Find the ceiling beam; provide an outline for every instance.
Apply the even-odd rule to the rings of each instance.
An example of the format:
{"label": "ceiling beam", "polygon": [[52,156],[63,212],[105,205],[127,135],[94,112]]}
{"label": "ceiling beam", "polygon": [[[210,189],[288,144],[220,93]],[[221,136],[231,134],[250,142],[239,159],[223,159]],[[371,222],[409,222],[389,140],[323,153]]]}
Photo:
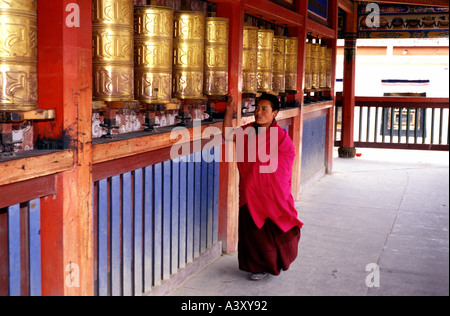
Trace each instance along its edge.
{"label": "ceiling beam", "polygon": [[353,1],[351,0],[338,0],[338,6],[346,12],[349,13],[353,13],[354,6],[353,5]]}
{"label": "ceiling beam", "polygon": [[445,7],[449,7],[449,0],[378,0],[375,2],[380,3],[391,3],[395,4],[414,5],[428,6]]}

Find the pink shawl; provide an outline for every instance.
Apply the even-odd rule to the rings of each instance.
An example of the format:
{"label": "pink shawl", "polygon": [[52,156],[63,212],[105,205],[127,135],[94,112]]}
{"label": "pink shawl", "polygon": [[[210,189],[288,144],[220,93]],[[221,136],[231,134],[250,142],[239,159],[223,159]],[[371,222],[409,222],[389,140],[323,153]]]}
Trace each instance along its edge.
{"label": "pink shawl", "polygon": [[295,157],[295,148],[286,130],[277,125],[276,120],[267,131],[257,134],[257,128],[255,124],[250,124],[243,127],[244,133],[249,127],[253,127],[244,138],[244,147],[237,142],[237,158],[240,177],[240,206],[247,204],[251,215],[259,230],[264,226],[266,219],[271,219],[282,231],[286,232],[297,226],[301,228],[304,224],[299,220],[291,190],[291,181],[292,167]]}

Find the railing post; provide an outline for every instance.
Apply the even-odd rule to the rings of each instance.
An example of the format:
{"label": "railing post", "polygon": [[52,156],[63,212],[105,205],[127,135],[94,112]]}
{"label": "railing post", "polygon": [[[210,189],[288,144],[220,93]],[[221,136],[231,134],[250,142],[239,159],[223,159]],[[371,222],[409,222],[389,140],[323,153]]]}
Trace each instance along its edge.
{"label": "railing post", "polygon": [[55,0],[39,0],[38,5],[38,59],[39,109],[56,109],[56,117],[54,121],[37,123],[35,129],[39,142],[47,144],[54,149],[73,149],[75,153],[75,162],[72,170],[59,174],[57,178],[57,193],[53,196],[43,199],[41,207],[42,295],[93,295],[93,273],[92,206],[92,152],[91,148],[92,92],[92,1]]}
{"label": "railing post", "polygon": [[[226,253],[232,253],[237,250],[238,216],[238,206],[236,202],[238,197],[236,173],[237,166],[235,162],[222,162],[220,165],[220,175],[219,214],[219,239],[223,244],[223,251]],[[242,72],[243,31],[244,25],[244,14],[243,1],[237,2],[221,2],[217,3],[217,8],[218,16],[230,19],[229,55],[234,57],[230,59],[229,68],[229,93],[233,95],[235,99],[237,107],[237,125],[241,125],[242,84],[240,79]]]}

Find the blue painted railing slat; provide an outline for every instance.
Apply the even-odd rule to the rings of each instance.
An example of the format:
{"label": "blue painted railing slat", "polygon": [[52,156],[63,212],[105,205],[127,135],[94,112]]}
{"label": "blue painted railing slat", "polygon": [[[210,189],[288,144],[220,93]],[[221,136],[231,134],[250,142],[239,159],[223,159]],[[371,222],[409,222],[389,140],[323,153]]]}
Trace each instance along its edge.
{"label": "blue painted railing slat", "polygon": [[8,242],[9,264],[9,296],[21,296],[21,241],[20,218],[20,205],[18,204],[8,208]]}
{"label": "blue painted railing slat", "polygon": [[41,222],[40,217],[40,198],[33,200],[28,203],[29,209],[29,230],[28,234],[29,238],[29,282],[30,296],[41,296],[41,247],[40,226]]}
{"label": "blue painted railing slat", "polygon": [[190,263],[215,244],[218,240],[218,220],[219,162],[203,158],[220,154],[220,147],[182,157],[167,161],[99,181],[93,186],[98,190],[94,196],[95,221],[96,259],[95,270],[97,295],[141,295],[149,292]]}

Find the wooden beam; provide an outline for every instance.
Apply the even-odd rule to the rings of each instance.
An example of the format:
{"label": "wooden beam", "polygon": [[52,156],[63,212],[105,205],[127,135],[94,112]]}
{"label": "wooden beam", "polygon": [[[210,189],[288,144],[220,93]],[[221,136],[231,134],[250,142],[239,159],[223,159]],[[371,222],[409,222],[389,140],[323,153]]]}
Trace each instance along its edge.
{"label": "wooden beam", "polygon": [[[299,115],[300,113],[300,109],[298,108],[293,108],[289,109],[284,109],[280,110],[276,118],[277,121],[281,121],[287,119],[293,118]],[[242,118],[241,122],[241,126],[244,126],[248,124],[253,123],[255,119],[253,115],[249,116],[246,116]]]}
{"label": "wooden beam", "polygon": [[449,108],[449,98],[439,98],[417,97],[356,97],[355,100],[357,106],[368,106],[391,107],[403,107],[420,108],[421,104],[428,108]]}
{"label": "wooden beam", "polygon": [[378,0],[375,2],[380,3],[398,4],[407,5],[430,6],[441,7],[449,7],[449,1],[447,0]]}
{"label": "wooden beam", "polygon": [[1,176],[0,181],[0,186],[2,186],[49,175],[72,170],[75,163],[73,150],[69,150],[65,151],[55,152],[43,155],[37,155],[21,159],[17,159],[7,160],[0,163]]}
{"label": "wooden beam", "polygon": [[275,21],[275,23],[282,25],[286,25],[289,27],[300,27],[304,25],[304,17],[300,14],[283,7],[273,2],[266,0],[247,0],[243,1],[240,1],[245,3],[245,13],[258,17],[260,17],[264,20],[269,21]]}
{"label": "wooden beam", "polygon": [[96,164],[113,160],[145,153],[173,146],[175,144],[181,144],[183,139],[186,140],[193,141],[200,140],[205,129],[209,127],[216,127],[218,131],[222,132],[222,123],[216,123],[214,124],[199,126],[197,131],[195,128],[186,128],[183,133],[180,129],[178,138],[171,139],[171,133],[154,134],[152,135],[140,137],[95,144],[93,147],[93,164]]}
{"label": "wooden beam", "polygon": [[[21,182],[19,182],[3,186],[0,189],[0,209],[21,203],[27,202],[37,198],[45,197],[56,193],[56,175],[50,175]],[[17,192],[21,192],[21,194],[17,194]]]}
{"label": "wooden beam", "polygon": [[345,12],[349,13],[353,13],[354,8],[352,0],[338,0],[338,4],[339,8],[343,9]]}
{"label": "wooden beam", "polygon": [[308,18],[306,22],[306,26],[308,34],[309,33],[311,33],[316,36],[329,38],[332,39],[336,38],[336,34],[335,30],[328,27]]}
{"label": "wooden beam", "polygon": [[0,112],[0,123],[17,123],[22,122],[28,120],[53,120],[55,117],[55,110],[47,110],[37,109],[39,110],[20,112]]}

